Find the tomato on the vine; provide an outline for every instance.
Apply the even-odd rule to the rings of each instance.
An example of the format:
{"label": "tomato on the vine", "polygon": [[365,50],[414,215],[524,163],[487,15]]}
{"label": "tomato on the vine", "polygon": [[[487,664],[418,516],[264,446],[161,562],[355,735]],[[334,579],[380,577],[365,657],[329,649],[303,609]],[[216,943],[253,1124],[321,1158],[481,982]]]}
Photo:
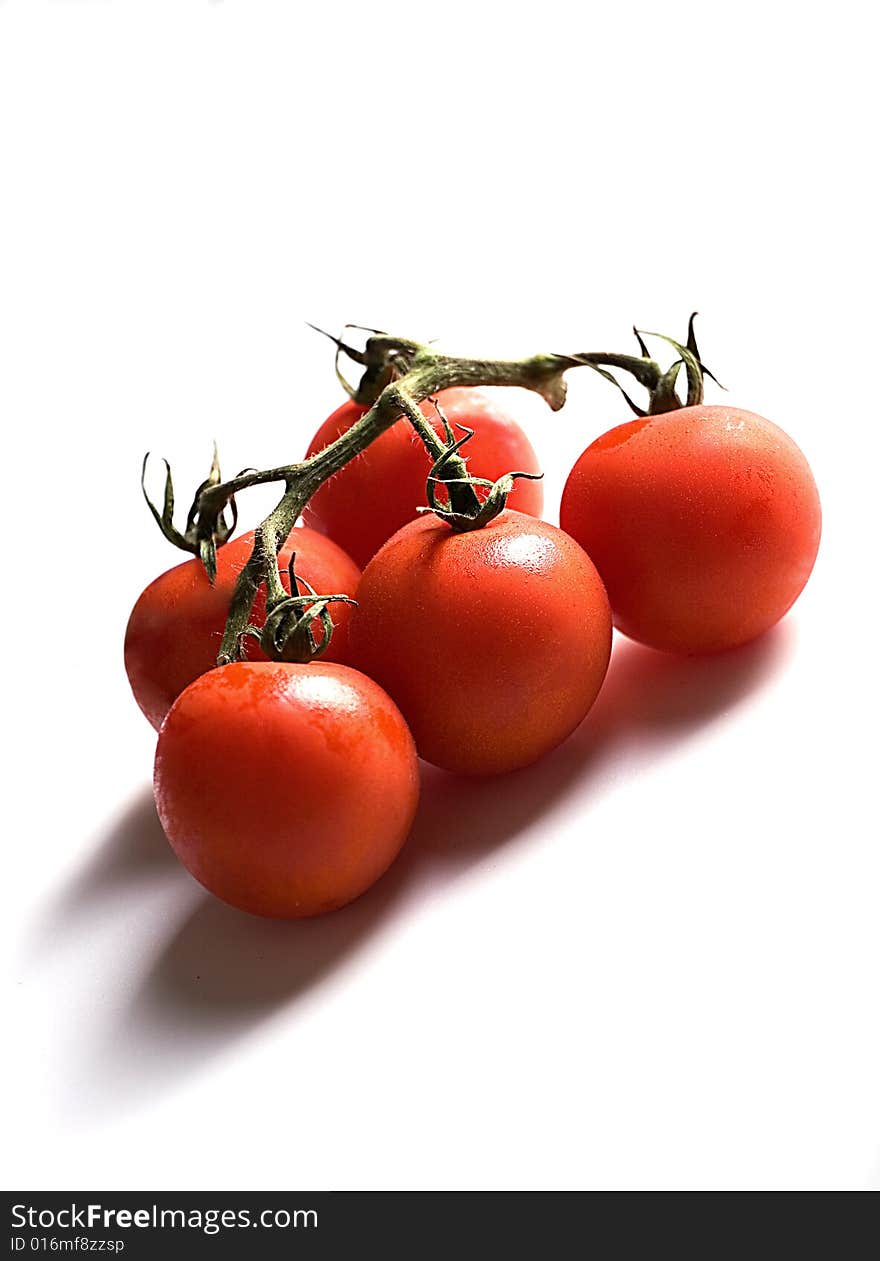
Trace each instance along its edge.
{"label": "tomato on the vine", "polygon": [[611,615],[602,582],[585,551],[559,528],[507,509],[483,528],[457,534],[435,516],[427,515],[405,526],[384,545],[365,569],[349,631],[350,662],[376,680],[396,702],[412,730],[421,757],[455,772],[486,774],[504,772],[528,765],[562,742],[578,726],[595,700],[607,669],[611,640]]}
{"label": "tomato on the vine", "polygon": [[153,784],[161,823],[176,854],[192,875],[217,897],[245,911],[276,918],[301,918],[332,911],[359,896],[386,871],[405,841],[416,810],[419,784],[417,760],[412,737],[398,709],[374,681],[345,666],[316,662],[304,665],[241,661],[199,676],[177,699],[159,733]]}
{"label": "tomato on the vine", "polygon": [[818,492],[807,460],[791,438],[773,423],[751,412],[720,406],[702,405],[623,423],[597,439],[576,462],[563,492],[560,517],[562,527],[588,551],[605,582],[617,627],[628,636],[656,648],[681,653],[705,653],[731,648],[755,638],[779,620],[796,600],[811,573],[819,545],[821,514]]}
{"label": "tomato on the vine", "polygon": [[[124,654],[127,673],[136,701],[152,725],[158,729],[175,699],[191,682],[215,666],[231,597],[238,577],[250,555],[255,535],[251,531],[218,548],[216,581],[211,585],[200,560],[193,558],[158,576],[143,592],[133,607],[126,631]],[[319,593],[354,595],[361,571],[337,544],[315,531],[300,527],[292,532],[278,556],[283,585],[289,590],[288,564],[295,550],[295,571]],[[350,606],[341,603],[331,606],[335,628],[323,659],[332,662],[345,661]],[[260,626],[265,618],[265,587],[259,588],[251,621]],[[245,653],[251,659],[265,659],[257,643],[248,639]]]}
{"label": "tomato on the vine", "polygon": [[[336,540],[362,568],[392,534],[418,515],[417,509],[426,504],[426,480],[433,462],[409,423],[402,419],[370,444],[368,448],[318,489],[304,510],[304,523]],[[539,463],[529,440],[515,421],[490,397],[470,387],[444,390],[436,397],[451,425],[473,429],[475,434],[463,449],[471,475],[493,481],[512,471],[540,473]],[[308,447],[308,456],[322,451],[367,411],[350,400],[338,408],[320,427]],[[539,517],[544,503],[540,481],[518,480],[509,498],[511,508]],[[420,406],[440,437],[444,431],[430,400]],[[457,438],[462,431],[453,429]]]}

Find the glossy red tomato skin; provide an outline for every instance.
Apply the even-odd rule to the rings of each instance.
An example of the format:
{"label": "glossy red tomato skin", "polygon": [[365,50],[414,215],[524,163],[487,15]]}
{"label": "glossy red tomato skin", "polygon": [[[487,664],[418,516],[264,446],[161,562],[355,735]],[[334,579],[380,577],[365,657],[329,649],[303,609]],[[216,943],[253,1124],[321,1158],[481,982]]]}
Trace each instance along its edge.
{"label": "glossy red tomato skin", "polygon": [[580,723],[596,698],[607,668],[611,642],[611,616],[604,588],[589,558],[574,541],[550,524],[508,509],[483,529],[457,534],[435,516],[425,516],[405,526],[385,544],[365,569],[350,630],[349,646],[352,663],[378,681],[397,703],[411,728],[421,757],[445,769],[465,774],[498,774],[528,765],[562,742]]}
{"label": "glossy red tomato skin", "polygon": [[[432,461],[407,421],[401,419],[333,478],[322,485],[303,512],[306,524],[336,540],[362,568],[392,534],[418,516],[418,508],[426,505],[426,482]],[[511,471],[540,472],[536,455],[524,432],[491,398],[476,389],[459,388],[442,391],[437,397],[451,424],[474,429],[474,435],[463,450],[471,474],[493,481]],[[336,410],[320,427],[309,446],[308,456],[322,450],[364,414],[364,409],[349,400]],[[544,505],[541,482],[519,479],[509,499],[509,507],[538,517]],[[421,408],[439,435],[443,432],[432,405],[427,401]]]}
{"label": "glossy red tomato skin", "polygon": [[625,635],[658,649],[685,654],[709,653],[732,648],[756,638],[777,622],[797,599],[814,566],[821,530],[821,512],[817,488],[805,456],[787,434],[771,422],[751,412],[720,406],[697,406],[620,425],[599,438],[579,457],[563,490],[560,525],[588,550],[605,582],[617,626]]}
{"label": "glossy red tomato skin", "polygon": [[364,892],[387,870],[405,841],[416,810],[419,789],[418,766],[412,737],[396,706],[372,680],[342,665],[292,665],[270,662],[244,662],[221,667],[196,679],[177,699],[160,731],[155,762],[154,788],[160,821],[180,861],[211,893],[239,909],[271,918],[304,918],[338,909]]}
{"label": "glossy red tomato skin", "polygon": [[[215,666],[230,601],[237,578],[250,555],[254,534],[249,532],[218,549],[217,577],[212,587],[199,560],[193,558],[160,575],[144,590],[133,608],[126,630],[124,656],[129,681],[139,706],[152,725],[158,729],[175,699],[192,681]],[[293,532],[279,555],[283,585],[289,590],[289,579],[285,571],[295,547],[297,574],[307,580],[318,592],[354,595],[361,571],[335,543],[314,531],[299,527]],[[323,661],[345,662],[350,606],[341,603],[330,606],[335,629]],[[265,590],[261,587],[254,607],[253,624],[261,625],[265,615]],[[246,649],[249,660],[265,659],[256,641],[249,641]]]}

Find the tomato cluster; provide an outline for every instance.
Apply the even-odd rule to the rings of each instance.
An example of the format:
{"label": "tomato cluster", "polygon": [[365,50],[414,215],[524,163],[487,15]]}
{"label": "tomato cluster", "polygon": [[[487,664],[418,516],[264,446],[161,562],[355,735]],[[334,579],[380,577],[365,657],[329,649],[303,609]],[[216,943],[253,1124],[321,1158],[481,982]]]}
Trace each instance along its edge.
{"label": "tomato cluster", "polygon": [[[214,584],[194,558],[157,578],[137,600],[126,633],[125,661],[135,698],[159,732],[154,788],[162,825],[182,862],[212,893],[237,907],[263,915],[294,918],[327,912],[357,897],[387,870],[406,838],[418,804],[418,756],[456,774],[497,775],[525,767],[558,746],[585,718],[602,686],[611,653],[612,628],[657,649],[694,655],[733,648],[768,630],[793,604],[810,574],[819,543],[821,507],[804,455],[781,429],[749,411],[697,405],[635,419],[603,433],[579,457],[564,487],[559,528],[539,519],[542,503],[539,483],[518,483],[507,506],[479,528],[457,529],[436,515],[419,513],[432,460],[402,419],[320,487],[278,556],[282,572],[295,551],[295,571],[316,591],[355,594],[358,607],[336,606],[335,629],[321,661],[298,664],[267,660],[252,640],[243,660],[213,669],[236,579],[251,554],[253,534],[220,547]],[[535,453],[515,421],[475,389],[454,389],[440,395],[447,421],[474,430],[469,472],[492,483],[513,468],[536,472]],[[311,456],[346,431],[366,410],[349,401],[320,427],[308,451]],[[266,615],[265,589],[251,613],[258,625]],[[442,438],[436,408],[422,409]]]}

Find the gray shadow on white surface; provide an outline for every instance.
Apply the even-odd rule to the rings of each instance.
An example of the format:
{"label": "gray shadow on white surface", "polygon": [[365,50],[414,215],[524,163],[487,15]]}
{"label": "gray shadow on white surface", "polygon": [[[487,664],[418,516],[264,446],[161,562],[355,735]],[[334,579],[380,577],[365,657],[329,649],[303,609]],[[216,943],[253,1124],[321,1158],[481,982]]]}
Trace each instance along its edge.
{"label": "gray shadow on white surface", "polygon": [[86,1117],[122,1111],[175,1084],[247,1035],[262,1021],[296,1003],[352,956],[387,915],[404,883],[409,860],[400,859],[386,877],[354,903],[331,915],[297,922],[267,920],[238,911],[199,891],[188,912],[173,924],[123,1010],[88,1051],[72,1102],[74,1112]]}
{"label": "gray shadow on white surface", "polygon": [[[749,696],[790,658],[794,643],[793,627],[784,624],[748,647],[710,658],[678,659],[618,638],[607,682],[588,720],[560,749],[532,767],[499,780],[454,777],[425,766],[422,797],[412,836],[391,871],[359,901],[332,915],[311,921],[275,922],[244,915],[197,891],[195,904],[168,929],[128,1004],[86,1053],[82,1077],[76,1085],[76,1110],[92,1115],[137,1105],[182,1080],[278,1011],[291,1008],[356,954],[378,927],[431,891],[447,887],[552,811],[563,808],[570,789],[601,791],[603,780],[623,759],[651,762],[666,756]],[[123,899],[136,896],[138,873],[147,874],[166,861],[153,852],[154,842],[165,842],[141,800],[130,811],[131,836],[117,828],[62,897],[69,913],[88,908],[101,889]],[[534,832],[529,843],[541,844],[541,832]],[[449,808],[452,792],[456,802],[454,819]]]}
{"label": "gray shadow on white surface", "polygon": [[78,869],[56,892],[38,918],[29,944],[35,960],[40,960],[58,948],[60,942],[92,922],[93,917],[103,909],[125,906],[128,898],[142,894],[146,888],[161,888],[171,882],[178,884],[186,879],[167,841],[158,818],[151,788],[145,786],[133,798],[106,830],[93,852]]}
{"label": "gray shadow on white surface", "polygon": [[[795,642],[793,626],[784,623],[746,647],[710,657],[684,658],[658,652],[617,636],[607,679],[590,715],[569,740],[554,753],[533,766],[505,778],[502,792],[496,779],[454,778],[432,768],[426,768],[420,810],[410,845],[428,852],[447,869],[465,868],[523,832],[539,818],[563,805],[566,792],[592,781],[589,787],[600,791],[603,775],[626,759],[652,763],[669,754],[741,703],[790,660]],[[449,797],[454,790],[457,804],[454,826],[450,826]]]}
{"label": "gray shadow on white surface", "polygon": [[151,788],[144,786],[114,823],[92,855],[60,893],[53,907],[56,918],[77,918],[95,904],[124,896],[126,890],[179,871],[179,866],[165,836],[158,818]]}

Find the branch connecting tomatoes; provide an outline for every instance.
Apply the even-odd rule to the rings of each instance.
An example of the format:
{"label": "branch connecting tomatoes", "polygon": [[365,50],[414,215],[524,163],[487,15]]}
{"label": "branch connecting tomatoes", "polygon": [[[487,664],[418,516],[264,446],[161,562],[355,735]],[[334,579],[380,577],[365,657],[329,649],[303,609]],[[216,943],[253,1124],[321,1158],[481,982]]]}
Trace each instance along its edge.
{"label": "branch connecting tomatoes", "polygon": [[[426,481],[433,462],[412,426],[402,422],[391,427],[333,478],[322,484],[304,507],[304,523],[334,539],[362,568],[396,531],[414,519],[426,501]],[[538,475],[540,468],[534,450],[522,429],[495,401],[476,390],[459,388],[442,391],[436,398],[449,424],[474,433],[466,448],[469,474],[494,482],[514,469]],[[307,456],[315,455],[343,433],[368,410],[349,399],[321,425],[309,445]],[[543,509],[543,493],[540,481],[518,481],[508,500],[509,507],[536,517]],[[440,442],[445,437],[440,415],[433,404],[425,400],[420,407]]]}

